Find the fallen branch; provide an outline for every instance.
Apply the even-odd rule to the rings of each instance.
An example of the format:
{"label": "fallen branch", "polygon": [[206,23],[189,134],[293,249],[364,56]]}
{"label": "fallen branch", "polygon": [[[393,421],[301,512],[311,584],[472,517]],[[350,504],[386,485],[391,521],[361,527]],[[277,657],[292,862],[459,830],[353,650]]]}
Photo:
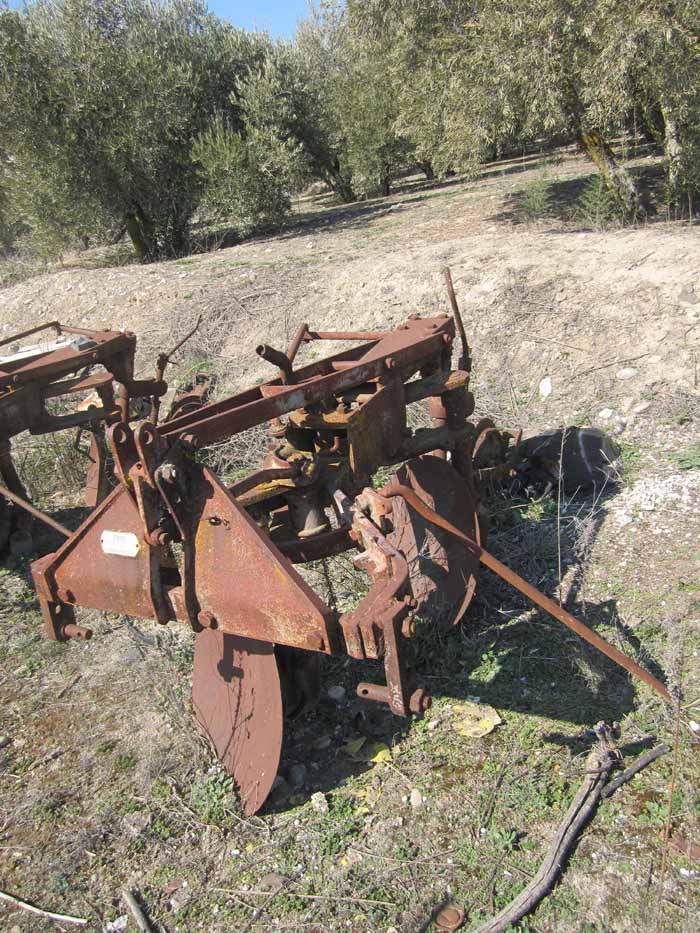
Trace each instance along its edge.
{"label": "fallen branch", "polygon": [[602,791],[601,797],[607,798],[613,794],[618,788],[627,782],[644,768],[663,755],[671,751],[671,748],[666,743],[662,743],[640,756],[631,766],[626,769],[616,778],[607,784]]}
{"label": "fallen branch", "polygon": [[146,917],[132,892],[128,889],[122,890],[122,899],[130,912],[138,928],[144,933],[152,933],[151,927]]}
{"label": "fallen branch", "polygon": [[618,758],[602,729],[596,728],[600,739],[598,747],[587,758],[587,775],[566,814],[539,870],[522,892],[499,914],[478,928],[477,933],[501,933],[530,913],[551,890],[562,872],[565,861],[575,845],[579,834],[593,815],[600,799],[602,790]]}
{"label": "fallen branch", "polygon": [[58,922],[67,923],[82,926],[87,925],[87,919],[80,918],[44,910],[3,891],[0,891],[0,900],[4,901],[18,908],[38,916]]}

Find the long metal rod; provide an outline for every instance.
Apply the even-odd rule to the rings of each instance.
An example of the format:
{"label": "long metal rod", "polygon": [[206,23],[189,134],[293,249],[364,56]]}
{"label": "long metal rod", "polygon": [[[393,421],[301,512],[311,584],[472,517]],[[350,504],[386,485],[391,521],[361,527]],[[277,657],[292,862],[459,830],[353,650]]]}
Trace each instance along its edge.
{"label": "long metal rod", "polygon": [[61,332],[61,324],[57,321],[52,321],[34,327],[30,329],[0,340],[0,346],[4,346],[32,335],[51,328],[56,330],[59,335]]}
{"label": "long metal rod", "polygon": [[443,529],[458,539],[486,566],[532,601],[620,666],[643,681],[669,702],[673,702],[671,695],[664,684],[626,655],[589,628],[492,555],[425,504],[413,490],[405,486],[393,483],[381,490],[382,495],[388,497],[401,496],[417,512],[429,522]]}
{"label": "long metal rod", "polygon": [[471,370],[471,361],[469,348],[465,330],[453,285],[450,267],[444,267],[443,273],[448,293],[449,300],[462,346],[462,352],[459,365],[461,369]]}
{"label": "long metal rod", "polygon": [[4,486],[0,484],[0,496],[4,496],[45,524],[49,526],[66,538],[71,536],[72,532],[55,520]]}

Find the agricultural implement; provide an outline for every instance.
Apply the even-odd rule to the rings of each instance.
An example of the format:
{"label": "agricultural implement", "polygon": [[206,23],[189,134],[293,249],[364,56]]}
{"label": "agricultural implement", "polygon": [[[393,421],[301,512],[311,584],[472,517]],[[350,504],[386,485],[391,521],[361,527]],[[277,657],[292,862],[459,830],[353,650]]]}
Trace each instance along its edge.
{"label": "agricultural implement", "polygon": [[[31,550],[31,524],[33,515],[46,522],[47,517],[33,508],[12,458],[11,439],[25,431],[38,435],[74,428],[90,434],[84,504],[94,508],[109,492],[104,426],[149,414],[157,420],[160,400],[167,390],[164,373],[171,356],[193,333],[188,334],[172,351],[159,355],[154,378],[134,379],[136,338],[132,333],[71,327],[53,321],[0,340],[0,555],[8,543],[14,551]],[[175,399],[170,415],[175,415],[201,406],[209,382],[201,377],[189,390]]]}
{"label": "agricultural implement", "polygon": [[[384,681],[359,683],[358,696],[387,705],[396,715],[420,714],[430,706],[430,694],[418,683],[410,649],[416,615],[449,627],[461,618],[474,594],[479,566],[483,563],[598,649],[668,698],[665,686],[492,556],[484,549],[487,525],[483,491],[508,473],[518,445],[490,421],[470,422],[475,403],[469,388],[469,351],[455,303],[454,316],[414,317],[393,331],[358,333],[318,332],[301,325],[286,353],[263,344],[256,352],[279,370],[276,379],[164,422],[118,420],[106,430],[119,483],[57,551],[33,562],[32,571],[49,638],[89,638],[92,632],[76,623],[75,607],[87,607],[165,622],[182,621],[196,632],[192,690],[194,714],[237,785],[246,814],[257,812],[267,798],[278,770],[285,719],[314,701],[318,691],[320,655],[340,655],[383,662]],[[354,550],[354,566],[369,577],[369,590],[354,609],[342,613],[330,607],[310,587],[294,566]],[[207,466],[206,447],[266,423],[270,445],[258,470],[228,486]],[[330,340],[351,342],[351,348],[297,369],[294,364],[301,345]],[[411,429],[408,409],[429,399],[430,426]],[[396,468],[389,481],[377,489],[377,472],[388,467]],[[458,328],[461,341],[459,368],[450,367]]]}

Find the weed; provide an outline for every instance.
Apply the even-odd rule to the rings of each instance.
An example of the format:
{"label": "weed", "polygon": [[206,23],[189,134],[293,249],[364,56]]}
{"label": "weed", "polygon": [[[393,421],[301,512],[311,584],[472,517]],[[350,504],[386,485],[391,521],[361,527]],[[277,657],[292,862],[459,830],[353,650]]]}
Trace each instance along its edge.
{"label": "weed", "polygon": [[528,222],[533,222],[547,216],[551,208],[551,194],[549,177],[545,169],[540,176],[524,188],[520,207]]}
{"label": "weed", "polygon": [[574,213],[575,219],[597,230],[602,230],[621,220],[620,208],[613,192],[608,188],[600,175],[595,175],[585,185],[575,204]]}
{"label": "weed", "polygon": [[683,450],[669,454],[668,459],[674,462],[677,466],[679,470],[683,470],[700,469],[700,443],[696,443]]}
{"label": "weed", "polygon": [[117,755],[114,761],[114,770],[120,772],[132,771],[136,764],[136,759],[131,753]]}
{"label": "weed", "polygon": [[628,485],[633,484],[638,477],[640,471],[642,459],[642,454],[641,450],[637,445],[626,442],[619,443],[620,450],[621,478],[624,483]]}
{"label": "weed", "polygon": [[227,826],[236,809],[236,800],[232,778],[223,772],[218,771],[199,778],[193,783],[191,793],[191,801],[195,810],[205,823],[221,826]]}

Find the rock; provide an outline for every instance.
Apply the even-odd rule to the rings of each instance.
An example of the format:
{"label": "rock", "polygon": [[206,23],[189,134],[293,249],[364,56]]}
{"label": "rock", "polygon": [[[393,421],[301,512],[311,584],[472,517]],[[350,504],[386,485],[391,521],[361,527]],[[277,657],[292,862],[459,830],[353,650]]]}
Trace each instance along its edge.
{"label": "rock", "polygon": [[302,789],[306,781],[307,771],[305,765],[299,763],[291,766],[289,772],[288,781],[292,789],[297,790]]}
{"label": "rock", "polygon": [[287,882],[287,880],[284,876],[273,872],[266,875],[259,881],[258,885],[260,889],[274,893],[279,892]]}
{"label": "rock", "polygon": [[427,728],[429,731],[433,731],[437,729],[440,724],[440,720],[434,719],[427,723]]}
{"label": "rock", "polygon": [[320,813],[325,814],[329,812],[329,807],[328,802],[325,796],[322,792],[318,791],[313,793],[310,798],[313,809]]}
{"label": "rock", "polygon": [[107,923],[104,929],[105,933],[119,933],[127,928],[128,924],[128,915],[124,914],[112,921]]}
{"label": "rock", "polygon": [[600,410],[598,414],[598,418],[602,420],[608,420],[612,417],[613,413],[613,409],[609,408],[605,408]]}
{"label": "rock", "polygon": [[678,295],[679,302],[690,304],[695,304],[700,303],[700,292],[697,292],[692,284],[686,283],[681,289]]}
{"label": "rock", "polygon": [[343,700],[346,692],[344,687],[340,685],[336,685],[329,687],[327,692],[329,697],[334,701],[339,702]]}
{"label": "rock", "polygon": [[0,735],[0,749],[2,749],[9,745],[11,741],[11,737],[4,735]]}
{"label": "rock", "polygon": [[424,798],[421,792],[416,788],[411,790],[409,799],[410,805],[412,809],[417,810],[421,808],[424,803]]}
{"label": "rock", "polygon": [[631,367],[625,367],[617,372],[617,378],[623,380],[627,380],[633,378],[638,372],[637,368]]}
{"label": "rock", "polygon": [[634,415],[638,415],[648,411],[652,404],[651,400],[642,400],[632,407],[632,412]]}
{"label": "rock", "polygon": [[323,735],[316,740],[313,744],[313,749],[321,751],[326,749],[330,747],[332,740],[331,736],[327,735]]}
{"label": "rock", "polygon": [[188,883],[185,879],[179,889],[174,892],[168,903],[170,908],[173,913],[177,913],[185,907],[191,898],[191,893],[189,890]]}
{"label": "rock", "polygon": [[549,397],[552,393],[552,382],[551,377],[547,376],[542,379],[539,385],[539,392],[540,398],[544,400]]}
{"label": "rock", "polygon": [[136,839],[150,824],[150,817],[147,813],[139,812],[125,814],[121,822],[122,827],[126,834]]}

